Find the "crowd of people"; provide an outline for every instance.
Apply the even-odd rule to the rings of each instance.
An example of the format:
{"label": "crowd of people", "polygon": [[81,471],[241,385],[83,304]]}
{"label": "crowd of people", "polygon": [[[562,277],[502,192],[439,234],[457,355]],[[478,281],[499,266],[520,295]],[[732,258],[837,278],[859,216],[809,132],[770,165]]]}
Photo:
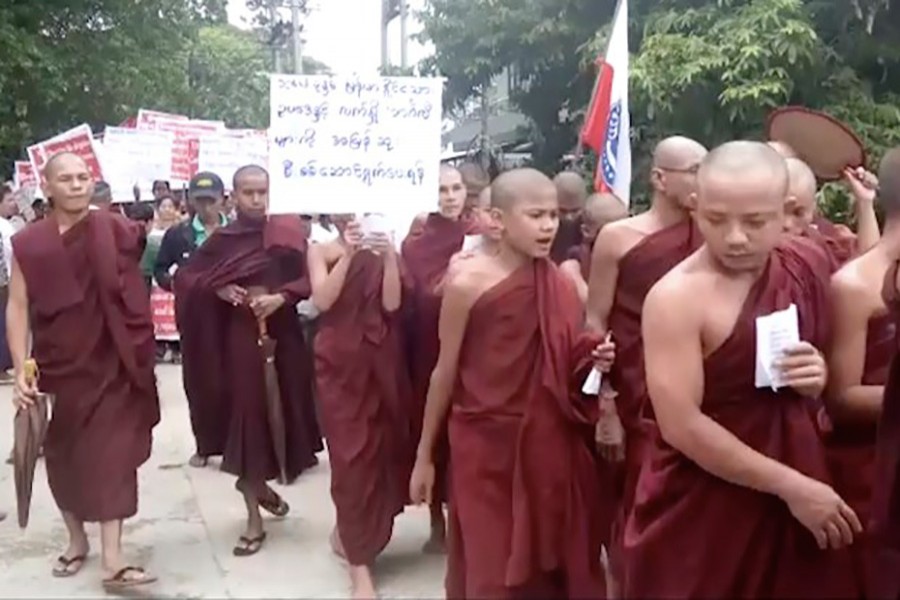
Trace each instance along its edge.
{"label": "crowd of people", "polygon": [[[651,207],[635,217],[611,193],[588,194],[582,176],[566,171],[552,179],[533,169],[512,169],[491,180],[475,165],[441,166],[436,210],[416,218],[402,240],[363,228],[355,216],[267,216],[269,176],[252,164],[235,172],[228,207],[224,182],[214,173],[199,173],[189,184],[184,212],[164,181],[153,187],[156,205],[137,203],[117,216],[79,156],[63,153],[50,158],[41,177],[51,212],[11,237],[6,325],[19,410],[28,410],[39,390],[56,396],[44,451],[50,487],[68,530],[69,544],[52,568],[58,578],[78,575],[90,550],[83,523],[100,522],[104,587],[113,592],[156,580],[121,554],[122,521],[137,513],[137,470],[150,456],[152,432],[160,417],[154,370],[157,357],[147,291],[152,282],[174,293],[183,379],[197,449],[189,465],[203,469],[217,456],[247,508],[246,526],[233,549],[236,557],[263,551],[267,537],[263,515],[285,516],[291,508],[269,483],[288,485],[313,465],[327,444],[336,519],[330,547],[347,564],[353,597],[376,597],[373,563],[391,539],[395,519],[409,504],[428,504],[432,524],[423,551],[447,553],[447,598],[898,597],[897,509],[892,502],[900,422],[889,403],[900,291],[900,147],[885,155],[877,177],[861,167],[845,170],[857,231],[829,222],[816,207],[817,180],[808,166],[783,144],[735,140],[709,151],[695,140],[672,136],[656,146],[650,171]],[[759,318],[795,314],[797,341],[766,355]],[[22,366],[30,355],[40,364],[39,383],[26,379]],[[882,232],[875,215],[876,198],[886,215]]]}

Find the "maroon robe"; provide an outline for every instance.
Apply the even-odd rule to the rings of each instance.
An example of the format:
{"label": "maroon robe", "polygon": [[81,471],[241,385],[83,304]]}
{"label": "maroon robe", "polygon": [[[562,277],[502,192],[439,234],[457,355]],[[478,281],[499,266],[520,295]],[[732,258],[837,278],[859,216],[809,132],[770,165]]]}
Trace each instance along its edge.
{"label": "maroon robe", "polygon": [[597,412],[596,399],[581,395],[580,388],[591,367],[590,352],[599,339],[579,334],[583,325],[583,308],[572,283],[547,260],[537,260],[525,265],[482,295],[471,309],[463,343],[449,421],[450,450],[449,554],[446,591],[449,598],[534,597],[604,598],[605,584],[599,558],[600,525],[595,511],[598,493],[592,449]]}
{"label": "maroon robe", "polygon": [[[437,289],[446,274],[451,258],[461,250],[469,225],[461,220],[452,221],[432,212],[420,228],[411,233],[404,241],[402,247],[403,260],[411,281],[412,288],[410,296],[404,303],[407,307],[406,330],[406,340],[413,394],[412,418],[413,422],[412,438],[414,443],[420,439],[426,400],[432,372],[436,364],[439,352],[438,324],[441,304],[441,295]],[[435,449],[435,464],[437,472],[434,496],[436,500],[445,500],[445,490],[447,447],[445,431]]]}
{"label": "maroon robe", "polygon": [[702,239],[692,219],[686,220],[647,236],[624,255],[619,262],[614,303],[609,316],[609,326],[616,344],[616,360],[610,375],[610,381],[617,392],[616,405],[625,433],[626,448],[623,481],[613,534],[613,545],[610,549],[611,568],[620,582],[623,578],[620,551],[624,526],[633,503],[639,473],[647,446],[656,428],[646,391],[641,325],[641,317],[644,300],[653,285],[674,267],[701,246]]}
{"label": "maroon robe", "polygon": [[250,287],[264,287],[272,293],[284,294],[288,302],[267,319],[268,334],[276,341],[275,363],[282,401],[287,442],[287,474],[289,481],[317,462],[315,454],[323,449],[310,390],[312,374],[306,370],[308,352],[295,306],[298,301],[310,295],[305,258],[306,244],[300,219],[296,217],[272,217],[267,220],[240,217],[234,222],[217,230],[195,253],[187,264],[175,273],[174,288],[181,310],[181,326],[193,327],[195,322],[206,331],[219,331],[221,346],[206,348],[205,354],[198,355],[192,366],[207,377],[221,377],[224,394],[220,397],[221,405],[212,407],[205,413],[215,417],[215,421],[200,423],[200,428],[221,444],[222,470],[253,482],[275,479],[279,471],[269,427],[263,357],[258,342],[259,334],[257,321],[248,306],[231,306],[216,295],[217,290],[229,284]]}
{"label": "maroon robe", "polygon": [[583,240],[580,244],[570,249],[566,260],[574,260],[578,262],[582,278],[587,282],[589,281],[593,247],[595,240]]}
{"label": "maroon robe", "polygon": [[817,216],[814,220],[811,227],[807,229],[804,235],[821,245],[825,250],[831,262],[832,272],[836,271],[854,256],[856,252],[856,236],[844,226],[836,225],[822,216]]}
{"label": "maroon robe", "polygon": [[413,452],[411,434],[412,397],[404,359],[400,313],[387,313],[382,305],[383,258],[362,250],[353,257],[340,294],[332,307],[320,315],[315,343],[315,359],[319,410],[328,446],[331,475],[331,494],[336,508],[337,528],[348,561],[353,565],[370,565],[391,539],[394,517],[401,512],[409,496],[408,487]]}
{"label": "maroon robe", "polygon": [[571,251],[581,245],[583,241],[583,235],[581,227],[582,217],[570,220],[566,219],[560,219],[559,228],[553,242],[550,252],[550,257],[554,263],[559,264],[567,260]]}
{"label": "maroon robe", "polygon": [[[792,516],[786,503],[778,497],[732,484],[711,474],[664,442],[657,430],[640,476],[636,501],[625,532],[626,578],[623,589],[625,598],[850,598],[859,596],[860,589],[854,586],[849,550],[819,550],[813,535]],[[791,389],[757,389],[754,384],[756,349],[755,319],[795,304],[799,314],[800,338],[819,348],[825,347],[829,337],[828,296],[829,264],[820,248],[801,239],[793,239],[774,251],[763,274],[750,290],[730,336],[704,360],[704,383],[703,412],[752,448],[819,481],[830,483],[824,448],[807,401]]]}
{"label": "maroon robe", "polygon": [[900,323],[900,301],[896,289],[898,262],[888,270],[883,287],[883,295],[895,325],[894,355],[891,361],[886,381],[881,416],[878,424],[875,466],[870,507],[869,538],[870,552],[868,564],[868,578],[867,593],[870,598],[900,598],[900,493],[898,489],[900,468],[900,360],[896,351],[900,344],[898,334]]}
{"label": "maroon robe", "polygon": [[56,219],[49,218],[28,227],[12,238],[13,249],[28,290],[34,357],[40,367],[40,390],[56,396],[44,448],[49,485],[59,508],[86,522],[105,522],[133,517],[137,510],[137,469],[149,458],[152,442],[152,429],[160,418],[154,371],[155,345],[149,301],[139,264],[144,248],[144,228],[108,211],[91,211],[85,218],[60,236]]}

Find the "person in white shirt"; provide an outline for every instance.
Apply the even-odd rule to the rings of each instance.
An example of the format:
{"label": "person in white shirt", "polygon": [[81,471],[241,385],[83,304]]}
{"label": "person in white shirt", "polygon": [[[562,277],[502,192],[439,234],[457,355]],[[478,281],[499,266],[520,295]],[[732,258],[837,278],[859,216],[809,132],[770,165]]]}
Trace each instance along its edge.
{"label": "person in white shirt", "polygon": [[11,238],[17,232],[10,219],[18,213],[13,191],[9,186],[4,184],[0,189],[0,332],[3,336],[0,340],[0,383],[12,383],[14,377],[8,372],[12,367],[12,360],[6,340],[6,307],[8,296],[8,287],[10,275],[12,268],[12,256],[13,252]]}

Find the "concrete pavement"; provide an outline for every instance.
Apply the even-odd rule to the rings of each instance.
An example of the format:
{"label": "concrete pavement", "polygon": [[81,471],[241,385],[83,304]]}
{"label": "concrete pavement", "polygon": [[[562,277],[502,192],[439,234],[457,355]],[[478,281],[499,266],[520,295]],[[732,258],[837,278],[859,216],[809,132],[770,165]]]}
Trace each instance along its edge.
{"label": "concrete pavement", "polygon": [[[213,467],[194,469],[185,464],[193,449],[187,409],[178,367],[160,366],[158,370],[163,416],[155,431],[153,455],[140,473],[140,507],[138,516],[126,523],[125,547],[129,557],[158,576],[160,580],[140,592],[153,598],[344,598],[349,593],[344,567],[330,551],[328,537],[335,521],[330,496],[327,458],[323,452],[319,466],[301,476],[293,486],[276,488],[291,505],[291,513],[285,520],[267,520],[268,539],[262,552],[250,558],[234,558],[231,550],[243,528],[245,513],[242,498],[233,490],[234,479]],[[65,547],[65,530],[53,502],[42,463],[38,466],[29,528],[20,532],[15,518],[15,495],[11,465],[0,465],[0,508],[10,514],[0,525],[0,598],[96,598],[103,595],[100,579],[98,527],[88,528],[93,551],[83,571],[72,579],[54,579],[50,573],[54,560]],[[375,576],[382,596],[398,598],[443,598],[444,558],[420,553],[428,533],[428,514],[426,509],[411,509],[397,519],[393,540],[376,565]],[[5,457],[12,444],[12,420],[11,387],[0,388],[0,454]]]}

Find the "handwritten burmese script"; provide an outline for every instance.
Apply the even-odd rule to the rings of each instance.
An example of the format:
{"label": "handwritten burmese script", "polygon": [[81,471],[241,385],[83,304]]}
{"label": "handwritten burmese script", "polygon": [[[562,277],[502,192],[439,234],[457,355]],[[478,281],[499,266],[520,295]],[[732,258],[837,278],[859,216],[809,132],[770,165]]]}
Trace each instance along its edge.
{"label": "handwritten burmese script", "polygon": [[441,104],[442,80],[404,77],[310,76],[273,75],[271,79],[271,118],[269,132],[269,165],[271,176],[270,213],[312,213],[414,212],[433,209],[438,182],[441,142]]}

